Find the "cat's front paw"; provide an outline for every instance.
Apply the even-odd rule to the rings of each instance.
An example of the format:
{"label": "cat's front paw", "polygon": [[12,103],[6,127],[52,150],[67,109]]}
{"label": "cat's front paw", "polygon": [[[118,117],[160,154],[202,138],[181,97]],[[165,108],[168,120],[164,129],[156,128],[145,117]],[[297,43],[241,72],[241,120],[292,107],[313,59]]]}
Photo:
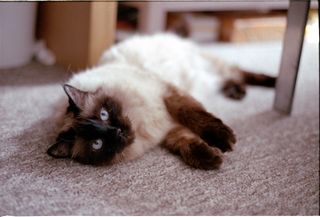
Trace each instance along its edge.
{"label": "cat's front paw", "polygon": [[181,150],[181,155],[185,162],[191,166],[200,169],[210,170],[214,169],[218,169],[221,165],[223,161],[223,155],[221,151],[217,148],[211,147],[204,142],[200,139],[194,141],[190,143],[182,149]]}
{"label": "cat's front paw", "polygon": [[211,146],[217,147],[218,148],[223,152],[232,151],[235,143],[236,143],[236,138],[234,133],[232,129],[220,121],[215,121],[203,129],[202,133],[201,138],[205,141]]}

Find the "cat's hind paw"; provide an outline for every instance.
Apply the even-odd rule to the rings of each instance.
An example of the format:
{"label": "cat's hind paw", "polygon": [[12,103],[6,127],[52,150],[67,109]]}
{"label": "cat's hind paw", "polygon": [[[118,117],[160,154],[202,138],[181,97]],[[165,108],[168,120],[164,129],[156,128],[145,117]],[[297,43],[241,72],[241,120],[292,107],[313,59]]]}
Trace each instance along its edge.
{"label": "cat's hind paw", "polygon": [[246,93],[246,88],[245,84],[230,80],[224,84],[224,85],[222,89],[223,94],[228,98],[235,100],[241,100],[245,97]]}

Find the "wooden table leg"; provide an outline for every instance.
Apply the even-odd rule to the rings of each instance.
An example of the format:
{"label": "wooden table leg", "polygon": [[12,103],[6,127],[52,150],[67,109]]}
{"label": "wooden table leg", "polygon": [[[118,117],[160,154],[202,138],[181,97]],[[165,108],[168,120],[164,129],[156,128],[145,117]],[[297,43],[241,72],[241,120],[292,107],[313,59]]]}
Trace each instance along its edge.
{"label": "wooden table leg", "polygon": [[284,38],[282,55],[279,75],[277,80],[276,89],[276,94],[274,104],[274,109],[288,115],[291,113],[294,93],[295,89],[296,81],[299,68],[300,59],[304,37],[305,28],[308,16],[310,1],[306,0],[301,1],[291,0],[288,11],[287,22],[287,26]]}

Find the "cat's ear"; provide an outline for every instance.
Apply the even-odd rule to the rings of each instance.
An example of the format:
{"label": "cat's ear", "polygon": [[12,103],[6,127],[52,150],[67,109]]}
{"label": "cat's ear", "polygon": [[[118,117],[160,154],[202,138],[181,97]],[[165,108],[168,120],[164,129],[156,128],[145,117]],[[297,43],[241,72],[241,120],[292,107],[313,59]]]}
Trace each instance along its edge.
{"label": "cat's ear", "polygon": [[55,158],[67,158],[71,157],[71,154],[72,144],[63,141],[59,141],[53,145],[47,150],[47,154]]}
{"label": "cat's ear", "polygon": [[78,89],[70,85],[64,83],[63,88],[69,99],[69,104],[73,105],[81,109],[82,109],[85,103],[85,101],[88,95],[88,92],[85,92]]}

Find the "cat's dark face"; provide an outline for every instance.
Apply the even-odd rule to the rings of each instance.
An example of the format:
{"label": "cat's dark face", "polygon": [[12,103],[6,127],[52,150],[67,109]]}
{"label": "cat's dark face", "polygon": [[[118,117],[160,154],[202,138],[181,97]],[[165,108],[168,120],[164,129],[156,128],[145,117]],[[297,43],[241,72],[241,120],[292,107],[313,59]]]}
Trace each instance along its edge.
{"label": "cat's dark face", "polygon": [[69,85],[65,85],[64,89],[69,99],[69,106],[67,109],[66,120],[70,126],[60,132],[56,140],[56,143],[48,149],[47,153],[52,156],[58,158],[72,158],[81,163],[90,164],[101,164],[109,162],[113,159],[116,154],[121,152],[127,146],[133,142],[134,138],[134,134],[131,128],[131,124],[128,118],[123,116],[121,104],[113,98],[107,96],[100,91],[93,93],[84,92]]}

